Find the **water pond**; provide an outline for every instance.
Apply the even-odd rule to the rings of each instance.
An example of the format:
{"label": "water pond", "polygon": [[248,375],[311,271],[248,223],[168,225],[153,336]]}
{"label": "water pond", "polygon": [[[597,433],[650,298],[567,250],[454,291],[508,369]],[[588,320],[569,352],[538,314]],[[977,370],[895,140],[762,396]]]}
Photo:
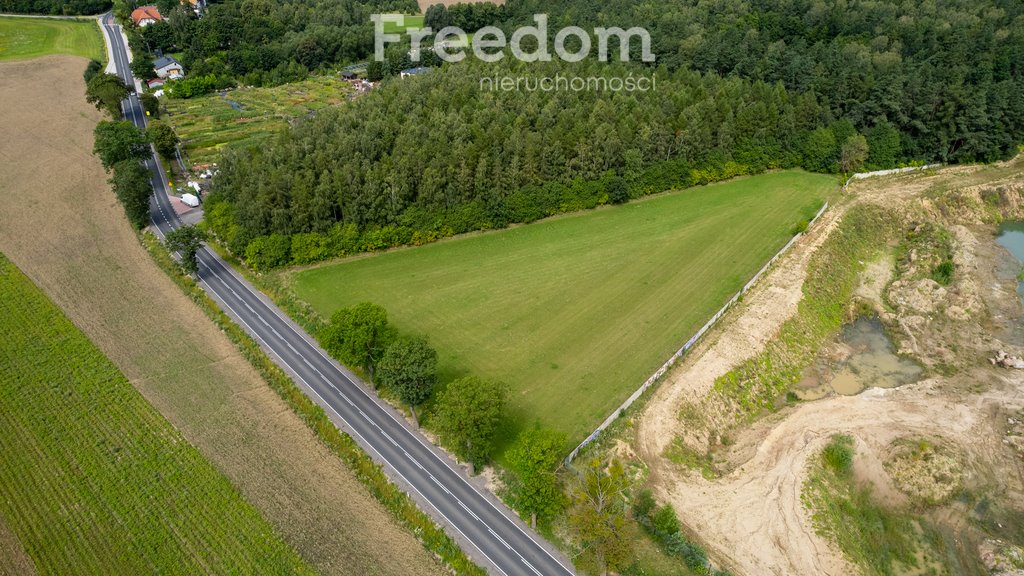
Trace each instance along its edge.
{"label": "water pond", "polygon": [[802,381],[793,390],[801,400],[814,400],[833,392],[842,395],[855,395],[870,387],[893,388],[914,382],[921,378],[922,370],[916,363],[898,356],[881,323],[877,318],[861,318],[844,327],[840,339],[840,347],[844,352],[839,360],[823,358],[806,370]]}

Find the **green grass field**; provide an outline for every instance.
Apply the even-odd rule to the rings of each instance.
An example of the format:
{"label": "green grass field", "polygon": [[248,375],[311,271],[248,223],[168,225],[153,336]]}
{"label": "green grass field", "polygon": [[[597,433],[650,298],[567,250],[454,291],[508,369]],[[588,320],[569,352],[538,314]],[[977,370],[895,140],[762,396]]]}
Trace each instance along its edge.
{"label": "green grass field", "polygon": [[69,54],[102,61],[106,59],[104,45],[100,30],[95,20],[71,20],[38,18],[6,17],[0,16],[0,61],[33,58],[53,54]]}
{"label": "green grass field", "polygon": [[[270,88],[246,88],[229,91],[225,98],[217,94],[189,99],[168,99],[166,120],[171,123],[183,141],[190,160],[195,163],[218,162],[224,147],[244,147],[255,146],[284,129],[290,119],[298,118],[320,109],[345,102],[351,89],[347,82],[334,77],[314,77],[303,81]],[[240,109],[231,106],[234,101]]]}
{"label": "green grass field", "polygon": [[[537,421],[567,433],[572,441],[580,441],[676,350],[791,237],[791,230],[799,220],[809,218],[836,187],[835,177],[788,171],[740,179],[654,197],[622,206],[581,213],[506,230],[473,235],[421,247],[356,258],[286,274],[295,294],[327,318],[337,308],[368,300],[387,307],[391,319],[402,331],[426,335],[439,352],[443,380],[470,373],[510,383],[513,393],[509,419],[517,429]],[[504,442],[518,429],[503,432]]]}
{"label": "green grass field", "polygon": [[0,255],[0,464],[0,516],[15,535],[41,574],[82,574],[311,573],[300,558],[272,530],[270,526],[198,452],[148,404],[118,370],[9,260]]}
{"label": "green grass field", "polygon": [[[384,21],[383,26],[384,33],[392,34],[395,33],[403,33],[410,28],[422,28],[424,25],[424,15],[411,15],[405,14],[404,17],[403,25],[401,26],[394,22]],[[436,30],[433,32],[436,34]]]}

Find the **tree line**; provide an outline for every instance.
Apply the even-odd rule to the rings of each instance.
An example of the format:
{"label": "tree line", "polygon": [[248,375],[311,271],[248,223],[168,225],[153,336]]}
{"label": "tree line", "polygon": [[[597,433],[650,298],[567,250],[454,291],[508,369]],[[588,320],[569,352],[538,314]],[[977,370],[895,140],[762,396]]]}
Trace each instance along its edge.
{"label": "tree line", "polygon": [[486,64],[468,61],[412,78],[385,82],[378,90],[345,106],[322,112],[260,149],[226,154],[206,210],[211,227],[231,249],[259,270],[403,244],[420,244],[471,230],[496,228],[654,193],[770,169],[799,166],[824,171],[890,165],[906,159],[897,129],[887,123],[861,134],[849,121],[834,119],[813,94],[796,94],[780,85],[688,71],[657,69],[657,90],[645,92],[584,91],[495,93],[479,89],[480,77],[498,73],[602,75],[606,77],[636,72],[631,66],[587,62],[571,68],[558,64]]}
{"label": "tree line", "polygon": [[[713,569],[703,548],[687,538],[671,505],[658,506],[649,491],[637,489],[619,461],[590,458],[574,468],[562,467],[568,441],[563,434],[536,426],[523,431],[505,453],[500,496],[534,526],[550,527],[555,520],[563,517],[581,551],[574,562],[589,573],[629,572],[635,564],[634,546],[638,526],[648,533],[665,554],[680,559],[695,575],[728,576],[726,572]],[[468,376],[445,383],[437,382],[437,353],[424,338],[399,334],[388,322],[386,310],[372,303],[362,303],[338,310],[318,332],[318,338],[330,354],[345,364],[362,369],[378,392],[391,394],[409,409],[416,426],[422,421],[455,456],[471,464],[476,472],[494,459],[494,436],[501,423],[509,392],[504,384]],[[425,419],[420,413],[422,406],[432,408]]]}
{"label": "tree line", "polygon": [[111,0],[0,0],[0,13],[34,14],[47,15],[91,15],[103,13],[110,8],[112,4]]}

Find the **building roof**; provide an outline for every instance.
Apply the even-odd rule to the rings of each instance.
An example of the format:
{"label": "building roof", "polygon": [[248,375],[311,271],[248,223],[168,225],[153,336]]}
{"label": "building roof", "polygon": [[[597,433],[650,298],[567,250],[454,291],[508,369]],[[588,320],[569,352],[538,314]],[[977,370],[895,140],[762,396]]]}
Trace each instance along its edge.
{"label": "building roof", "polygon": [[418,67],[402,70],[401,73],[403,75],[413,75],[418,74],[429,71],[431,69],[427,67]]}
{"label": "building roof", "polygon": [[131,15],[133,22],[137,25],[143,20],[148,19],[158,21],[164,19],[155,5],[147,5],[145,6],[141,6],[132,11]]}
{"label": "building roof", "polygon": [[154,69],[160,70],[159,69],[174,65],[181,67],[181,63],[172,57],[168,56],[162,56],[154,61]]}
{"label": "building roof", "polygon": [[148,80],[147,82],[150,87],[161,86],[165,85],[165,79],[156,78],[154,79]]}

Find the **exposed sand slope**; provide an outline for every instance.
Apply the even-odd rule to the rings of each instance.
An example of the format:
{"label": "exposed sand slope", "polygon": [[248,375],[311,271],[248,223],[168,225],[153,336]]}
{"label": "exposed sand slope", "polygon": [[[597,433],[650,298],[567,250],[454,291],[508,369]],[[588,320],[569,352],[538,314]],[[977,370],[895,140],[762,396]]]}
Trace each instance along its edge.
{"label": "exposed sand slope", "polygon": [[[894,390],[872,390],[853,397],[831,397],[770,416],[739,432],[730,460],[738,465],[723,477],[710,481],[674,465],[662,455],[676,436],[690,437],[678,416],[683,402],[699,402],[711,389],[716,378],[761,350],[797,308],[809,256],[826,238],[851,202],[873,201],[893,210],[903,210],[923,191],[937,184],[966,185],[976,180],[1000,180],[1021,167],[1004,165],[981,174],[978,167],[949,168],[940,174],[858,182],[849,195],[756,286],[718,329],[666,378],[639,419],[636,444],[638,454],[649,466],[653,487],[660,498],[671,502],[686,525],[706,544],[715,559],[739,574],[760,575],[820,574],[843,575],[858,573],[832,544],[816,534],[800,499],[808,458],[817,453],[834,433],[847,433],[856,438],[858,475],[874,483],[880,495],[897,500],[904,497],[893,490],[880,462],[891,440],[914,434],[940,438],[969,452],[971,460],[991,462],[1007,458],[993,414],[999,409],[1020,409],[1024,404],[1024,375],[1017,371],[995,371],[984,366],[966,369],[954,378],[936,378]],[[973,264],[978,243],[968,230],[958,226],[958,268],[971,275],[962,281],[965,287],[983,282],[994,286],[991,294],[1014,300],[1012,277],[1006,289],[995,289],[996,281]],[[858,296],[878,301],[889,276],[889,259],[867,268]],[[1020,474],[1009,474],[997,481],[999,490],[1020,496]],[[982,348],[973,332],[963,335],[963,342]],[[952,392],[976,385],[987,391],[980,394]]]}
{"label": "exposed sand slope", "polygon": [[428,552],[378,505],[342,462],[317,442],[312,433],[260,378],[222,334],[151,261],[134,236],[110,190],[99,161],[91,155],[93,128],[101,116],[84,101],[83,58],[48,57],[30,61],[0,64],[0,126],[4,127],[0,148],[0,250],[11,258],[120,368],[155,407],[213,462],[313,566],[324,574],[442,574],[443,570]]}

